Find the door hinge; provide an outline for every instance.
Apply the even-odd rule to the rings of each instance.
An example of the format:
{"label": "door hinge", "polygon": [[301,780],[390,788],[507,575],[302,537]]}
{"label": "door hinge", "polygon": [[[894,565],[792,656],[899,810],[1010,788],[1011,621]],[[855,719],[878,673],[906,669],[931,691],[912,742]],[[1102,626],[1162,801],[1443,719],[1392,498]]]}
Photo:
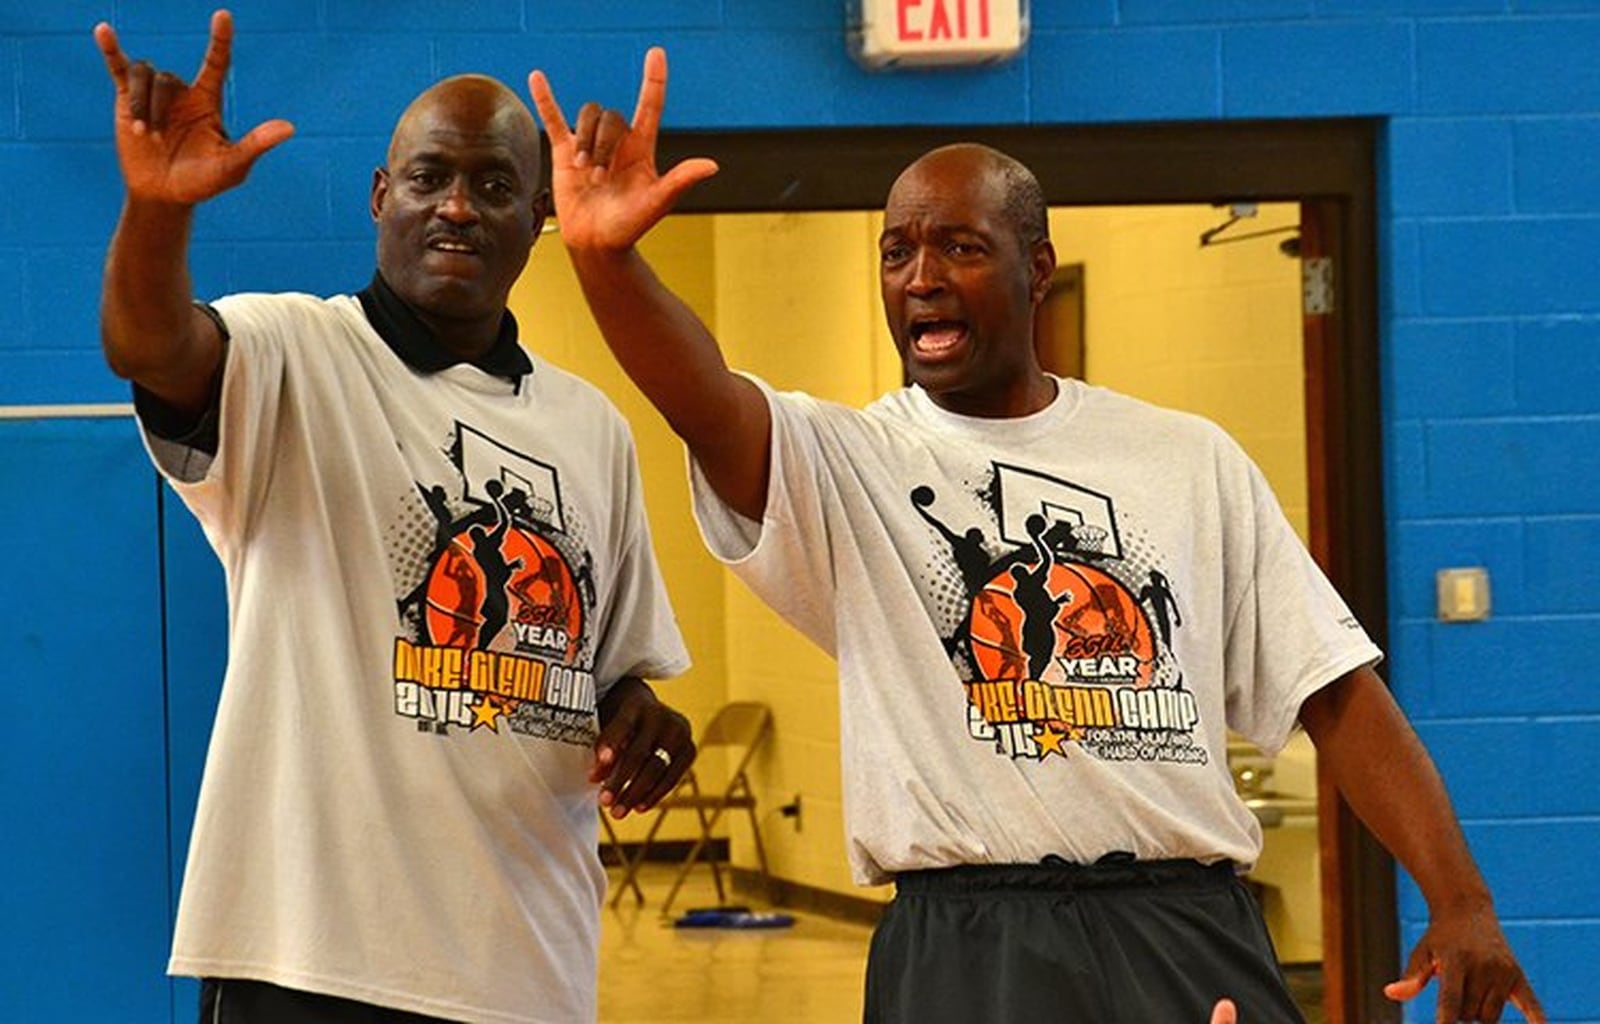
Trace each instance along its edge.
{"label": "door hinge", "polygon": [[1333,262],[1332,257],[1316,257],[1302,260],[1303,310],[1304,315],[1324,315],[1334,311]]}

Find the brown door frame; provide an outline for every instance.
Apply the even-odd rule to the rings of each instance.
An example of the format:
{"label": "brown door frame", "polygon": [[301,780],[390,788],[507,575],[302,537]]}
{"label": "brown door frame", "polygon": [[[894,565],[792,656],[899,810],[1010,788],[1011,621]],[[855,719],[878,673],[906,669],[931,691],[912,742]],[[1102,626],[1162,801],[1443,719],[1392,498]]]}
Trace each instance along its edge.
{"label": "brown door frame", "polygon": [[[1313,515],[1324,527],[1323,566],[1378,644],[1385,644],[1387,626],[1378,354],[1376,156],[1377,122],[1360,118],[1309,121],[1234,121],[1130,125],[816,129],[666,133],[661,142],[661,167],[687,156],[708,155],[718,159],[722,173],[693,190],[676,208],[681,212],[757,212],[879,209],[896,175],[911,160],[933,146],[964,139],[986,142],[1011,154],[1035,170],[1050,205],[1129,205],[1158,203],[1301,202],[1318,229],[1312,242],[1336,257],[1335,312],[1307,337],[1313,393],[1308,395],[1308,437],[1322,439],[1309,455],[1323,484]],[[1393,861],[1340,800],[1324,800],[1322,836],[1325,905],[1325,968],[1329,1024],[1363,1024],[1400,1019],[1380,992],[1400,963]]]}

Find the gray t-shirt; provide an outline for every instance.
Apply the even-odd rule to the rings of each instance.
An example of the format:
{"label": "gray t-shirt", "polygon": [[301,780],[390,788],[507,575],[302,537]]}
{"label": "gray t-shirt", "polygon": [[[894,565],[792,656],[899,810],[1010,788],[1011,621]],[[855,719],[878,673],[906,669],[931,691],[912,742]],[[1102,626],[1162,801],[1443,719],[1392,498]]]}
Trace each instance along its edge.
{"label": "gray t-shirt", "polygon": [[151,453],[203,527],[227,574],[230,654],[191,841],[170,966],[172,973],[251,978],[456,1020],[565,1023],[596,1018],[598,913],[606,882],[597,855],[597,792],[586,776],[594,756],[597,701],[621,675],[667,678],[688,665],[651,548],[631,436],[619,413],[594,387],[538,359],[519,385],[463,363],[429,375],[413,371],[378,337],[354,297],[237,295],[216,303],[231,333],[214,461],[146,434]]}
{"label": "gray t-shirt", "polygon": [[1288,738],[1303,700],[1319,687],[1380,656],[1289,526],[1262,475],[1233,441],[1211,422],[1065,379],[1053,404],[1036,414],[1016,419],[976,419],[947,413],[914,387],[857,410],[763,387],[773,414],[772,471],[764,522],[756,524],[727,509],[692,465],[696,511],[706,543],[767,603],[839,661],[847,848],[857,882],[879,884],[895,872],[967,864],[1034,863],[1051,854],[1082,863],[1122,850],[1144,859],[1185,858],[1253,864],[1262,843],[1258,822],[1236,795],[1226,760],[1227,726],[1273,752]]}

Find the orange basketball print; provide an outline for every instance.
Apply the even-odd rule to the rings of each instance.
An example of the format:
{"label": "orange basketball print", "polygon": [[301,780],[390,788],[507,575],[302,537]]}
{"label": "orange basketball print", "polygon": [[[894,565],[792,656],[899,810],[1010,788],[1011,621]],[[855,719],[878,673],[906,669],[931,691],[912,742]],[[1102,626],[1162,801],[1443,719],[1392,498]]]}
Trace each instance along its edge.
{"label": "orange basketball print", "polygon": [[1150,626],[1142,608],[1121,583],[1100,569],[1079,563],[1051,561],[1040,564],[1018,561],[1001,567],[973,599],[967,625],[973,658],[984,680],[1031,679],[1060,683],[1088,683],[1147,686],[1152,678],[1155,655]]}
{"label": "orange basketball print", "polygon": [[430,642],[439,645],[538,653],[565,663],[575,657],[582,628],[583,608],[571,569],[559,551],[542,537],[519,528],[473,526],[455,534],[429,573],[426,590],[426,625]]}
{"label": "orange basketball print", "polygon": [[573,572],[562,554],[552,544],[535,534],[515,530],[508,536],[505,548],[522,564],[507,586],[511,596],[510,619],[518,651],[538,651],[563,662],[570,662],[576,655],[582,628],[583,609]]}

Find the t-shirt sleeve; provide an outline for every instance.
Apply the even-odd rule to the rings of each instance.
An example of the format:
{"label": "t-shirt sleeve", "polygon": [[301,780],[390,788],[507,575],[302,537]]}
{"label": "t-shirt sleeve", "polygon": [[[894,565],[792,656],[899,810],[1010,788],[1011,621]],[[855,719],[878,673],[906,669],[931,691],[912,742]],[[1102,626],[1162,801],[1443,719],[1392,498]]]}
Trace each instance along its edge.
{"label": "t-shirt sleeve", "polygon": [[801,393],[776,393],[764,381],[751,377],[767,399],[772,421],[769,482],[763,519],[756,523],[731,508],[717,495],[691,453],[688,460],[695,518],[708,549],[783,618],[830,654],[835,653],[835,612],[836,590],[826,509],[833,490],[827,473],[820,433],[824,413],[820,402]]}
{"label": "t-shirt sleeve", "polygon": [[1301,705],[1312,693],[1356,668],[1376,663],[1382,655],[1294,532],[1263,475],[1242,453],[1244,480],[1238,508],[1223,510],[1251,528],[1236,545],[1240,550],[1226,552],[1227,570],[1238,581],[1227,626],[1225,659],[1228,724],[1270,754],[1279,751],[1294,730]]}
{"label": "t-shirt sleeve", "polygon": [[630,675],[648,679],[667,679],[681,674],[689,668],[690,659],[666,590],[652,542],[634,445],[625,426],[619,426],[621,436],[617,506],[622,516],[622,549],[616,568],[616,582],[612,601],[599,634],[604,638],[596,660],[595,676],[600,697],[619,678]]}
{"label": "t-shirt sleeve", "polygon": [[215,452],[161,436],[141,419],[141,431],[153,462],[196,516],[218,551],[245,532],[252,510],[260,507],[270,475],[270,456],[277,446],[291,337],[296,330],[305,330],[305,314],[284,296],[238,295],[219,299],[212,308],[226,326],[226,343],[216,418]]}

